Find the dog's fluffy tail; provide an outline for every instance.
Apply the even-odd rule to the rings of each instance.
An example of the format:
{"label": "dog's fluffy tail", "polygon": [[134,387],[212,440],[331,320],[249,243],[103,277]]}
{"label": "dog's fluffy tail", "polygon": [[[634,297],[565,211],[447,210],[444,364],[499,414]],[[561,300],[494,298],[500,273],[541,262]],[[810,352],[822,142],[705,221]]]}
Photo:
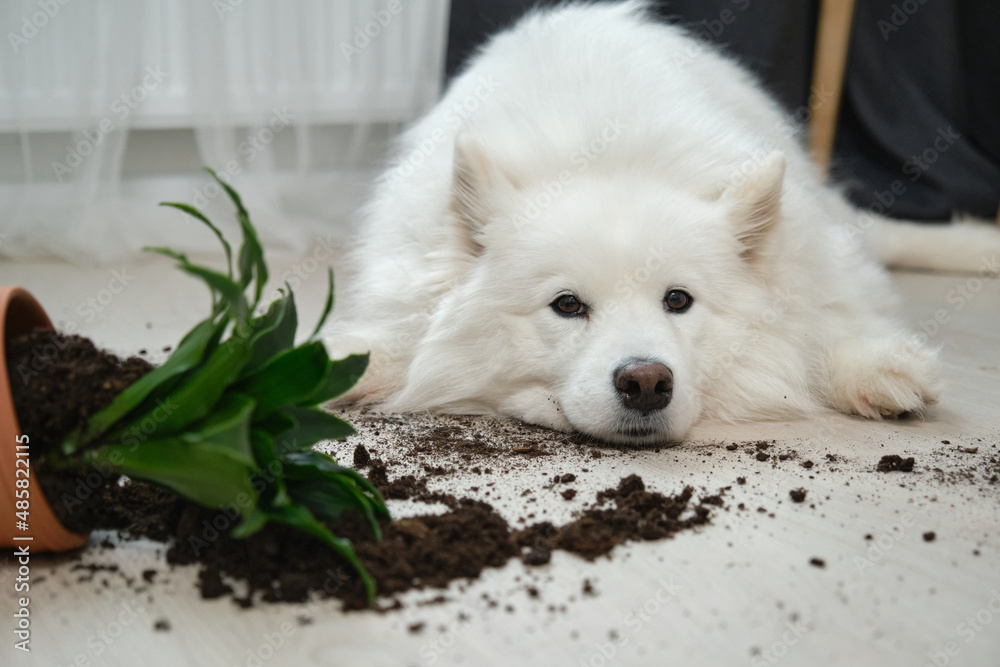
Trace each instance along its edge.
{"label": "dog's fluffy tail", "polygon": [[867,240],[877,258],[886,265],[892,267],[922,269],[947,272],[973,272],[985,275],[996,275],[1000,270],[1000,228],[994,223],[966,218],[953,220],[951,224],[925,224],[878,218],[868,234]]}

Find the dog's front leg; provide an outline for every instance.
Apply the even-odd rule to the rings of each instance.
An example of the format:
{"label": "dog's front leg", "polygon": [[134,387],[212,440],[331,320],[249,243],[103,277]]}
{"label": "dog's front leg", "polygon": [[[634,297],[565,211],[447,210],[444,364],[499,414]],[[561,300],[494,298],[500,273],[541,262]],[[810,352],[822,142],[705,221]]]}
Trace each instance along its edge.
{"label": "dog's front leg", "polygon": [[914,343],[901,333],[882,337],[856,337],[841,339],[834,344],[830,353],[830,401],[834,407],[843,412],[875,419],[899,416],[904,413],[920,413],[928,404],[936,402],[939,392],[936,353]]}

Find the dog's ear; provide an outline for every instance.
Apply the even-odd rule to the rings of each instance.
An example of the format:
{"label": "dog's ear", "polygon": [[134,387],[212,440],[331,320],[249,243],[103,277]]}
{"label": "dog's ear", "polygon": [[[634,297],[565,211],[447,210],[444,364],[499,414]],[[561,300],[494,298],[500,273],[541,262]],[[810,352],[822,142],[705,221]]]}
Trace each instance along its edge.
{"label": "dog's ear", "polygon": [[730,208],[730,213],[738,238],[745,248],[741,255],[750,262],[756,260],[768,235],[780,218],[781,199],[785,169],[785,156],[779,151],[774,151],[765,157],[761,163],[747,176],[743,183],[729,188],[722,194],[722,199]]}
{"label": "dog's ear", "polygon": [[516,184],[493,162],[479,143],[467,133],[461,133],[455,140],[452,192],[452,208],[462,228],[463,234],[470,244],[468,249],[478,255],[482,248],[478,240],[479,232],[489,220],[496,199],[517,189]]}

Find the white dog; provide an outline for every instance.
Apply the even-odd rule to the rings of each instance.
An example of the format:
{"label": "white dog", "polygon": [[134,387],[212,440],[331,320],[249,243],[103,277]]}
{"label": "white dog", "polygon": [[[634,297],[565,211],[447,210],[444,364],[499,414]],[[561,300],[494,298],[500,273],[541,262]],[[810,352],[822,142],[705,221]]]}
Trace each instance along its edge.
{"label": "white dog", "polygon": [[402,136],[394,166],[382,178],[367,209],[361,245],[353,252],[354,281],[332,339],[340,352],[372,350],[370,369],[344,402],[380,403],[385,410],[496,414],[615,442],[654,443],[680,439],[698,419],[753,420],[809,415],[828,407],[875,419],[920,411],[939,396],[935,353],[902,330],[892,316],[894,300],[886,274],[869,252],[890,263],[974,270],[1000,248],[1000,234],[987,228],[923,228],[888,222],[852,208],[821,179],[800,145],[796,125],[743,69],[678,28],[653,22],[640,1],[620,4],[574,5],[533,13],[488,43],[436,107]]}

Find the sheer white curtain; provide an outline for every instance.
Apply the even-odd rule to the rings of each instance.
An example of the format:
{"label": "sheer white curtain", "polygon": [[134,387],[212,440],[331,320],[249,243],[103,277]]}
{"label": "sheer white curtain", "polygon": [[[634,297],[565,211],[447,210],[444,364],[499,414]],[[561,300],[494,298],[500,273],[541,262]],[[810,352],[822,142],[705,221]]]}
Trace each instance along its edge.
{"label": "sheer white curtain", "polygon": [[52,255],[83,263],[108,262],[134,255],[144,245],[168,245],[191,251],[213,246],[196,224],[181,222],[181,214],[155,206],[161,200],[184,201],[223,221],[232,218],[228,203],[198,166],[209,164],[241,191],[265,242],[274,250],[302,251],[316,235],[342,237],[392,134],[436,100],[442,76],[449,0],[8,0],[0,5],[0,220],[0,256],[25,259]]}

